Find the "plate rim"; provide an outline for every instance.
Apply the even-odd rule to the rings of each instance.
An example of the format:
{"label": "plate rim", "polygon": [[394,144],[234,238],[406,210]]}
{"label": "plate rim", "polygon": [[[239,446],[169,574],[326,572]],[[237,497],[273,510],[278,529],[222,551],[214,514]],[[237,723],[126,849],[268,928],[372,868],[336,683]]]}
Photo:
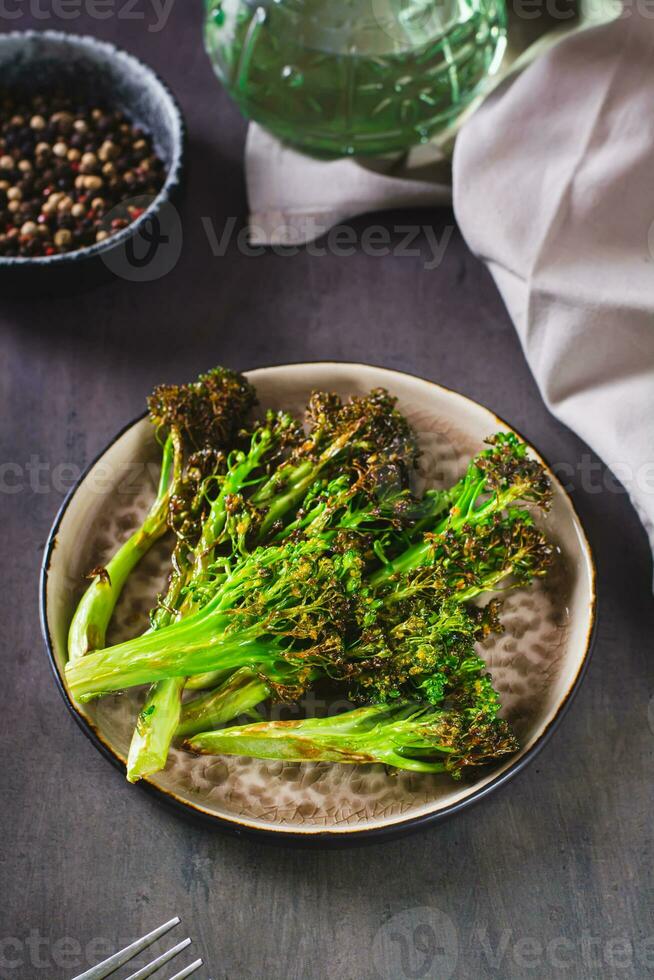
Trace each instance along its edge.
{"label": "plate rim", "polygon": [[[196,819],[216,830],[236,836],[246,836],[271,842],[310,846],[339,846],[396,839],[419,829],[439,823],[478,803],[517,776],[544,748],[565,717],[585,677],[592,656],[597,630],[598,616],[597,571],[593,552],[581,518],[571,497],[538,449],[514,427],[481,402],[445,385],[414,373],[363,362],[324,360],[286,362],[246,369],[242,373],[298,367],[370,368],[424,383],[486,411],[503,427],[519,436],[536,456],[566,499],[577,522],[590,574],[589,622],[583,655],[575,676],[547,726],[529,749],[504,771],[465,797],[439,810],[398,819],[377,827],[355,826],[339,830],[262,827],[243,818],[218,815],[146,779],[139,781],[138,787],[177,812]],[[68,508],[87,476],[119,439],[147,416],[146,410],[121,427],[91,460],[66,494],[57,511],[46,541],[39,576],[39,615],[41,632],[55,683],[69,712],[84,734],[100,753],[124,774],[125,762],[103,738],[91,721],[80,713],[67,690],[57,664],[47,618],[48,580],[52,558],[58,543],[58,533]]]}

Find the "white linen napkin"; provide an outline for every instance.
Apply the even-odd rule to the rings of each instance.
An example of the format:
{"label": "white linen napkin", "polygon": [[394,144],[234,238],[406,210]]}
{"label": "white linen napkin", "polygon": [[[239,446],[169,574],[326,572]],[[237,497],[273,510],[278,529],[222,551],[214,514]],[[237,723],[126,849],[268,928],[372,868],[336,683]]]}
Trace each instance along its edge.
{"label": "white linen napkin", "polygon": [[471,249],[487,263],[512,317],[528,361],[545,400],[553,414],[581,436],[611,468],[628,491],[654,547],[654,31],[654,20],[628,8],[619,20],[565,40],[487,102],[460,133],[454,153],[454,202],[457,221]]}
{"label": "white linen napkin", "polygon": [[377,159],[369,162],[345,158],[328,161],[311,158],[282,143],[256,124],[249,124],[246,145],[245,162],[249,207],[249,240],[254,245],[298,245],[312,242],[346,219],[375,210],[406,207],[433,206],[451,203],[451,162],[440,152],[428,154],[422,160],[419,151],[412,153],[410,160]]}

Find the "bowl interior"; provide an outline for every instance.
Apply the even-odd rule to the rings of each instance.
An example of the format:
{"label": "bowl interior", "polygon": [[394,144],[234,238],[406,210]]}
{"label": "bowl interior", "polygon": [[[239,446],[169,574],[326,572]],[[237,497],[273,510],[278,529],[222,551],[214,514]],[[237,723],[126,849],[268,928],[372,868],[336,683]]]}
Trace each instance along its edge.
{"label": "bowl interior", "polygon": [[[555,494],[546,529],[558,548],[555,564],[547,580],[508,594],[503,609],[505,632],[480,648],[503,699],[504,711],[521,737],[521,753],[474,781],[454,783],[447,777],[385,771],[382,766],[304,765],[235,758],[195,758],[175,748],[165,771],[152,779],[153,784],[185,804],[232,823],[260,829],[312,834],[354,832],[387,827],[441,812],[480,793],[532,750],[553,722],[572,689],[587,655],[594,608],[593,568],[587,542],[568,497],[555,479]],[[58,672],[63,678],[67,628],[76,603],[84,587],[84,573],[107,558],[138,521],[152,497],[158,476],[158,451],[149,422],[144,418],[127,429],[104,453],[73,494],[60,520],[45,577],[45,621]],[[308,364],[257,370],[249,374],[265,407],[301,409],[312,389],[325,388],[347,395],[382,385],[399,398],[399,404],[419,432],[423,453],[419,478],[434,486],[453,482],[489,434],[506,426],[480,405],[431,383],[386,370],[347,364]],[[109,640],[116,641],[147,628],[147,613],[164,582],[169,543],[163,541],[141,563],[120,600]],[[117,758],[124,761],[142,693],[131,692],[74,708]]]}
{"label": "bowl interior", "polygon": [[48,91],[61,91],[91,105],[104,104],[121,110],[153,136],[157,151],[169,169],[175,160],[177,127],[174,102],[154,74],[136,59],[111,45],[94,39],[51,31],[11,33],[0,37],[0,73],[2,90],[33,94]]}
{"label": "bowl interior", "polygon": [[[15,275],[20,270],[50,270],[109,252],[126,241],[149,220],[152,213],[177,191],[182,175],[185,136],[183,119],[174,97],[151,69],[126,52],[98,39],[52,31],[27,31],[0,35],[0,92],[28,94],[53,90],[73,95],[79,102],[121,109],[133,123],[150,133],[156,153],[165,165],[166,177],[163,187],[150,203],[144,198],[138,203],[146,209],[137,221],[103,241],[72,252],[38,257],[0,257],[0,269]],[[17,278],[16,284],[19,288],[24,284]]]}

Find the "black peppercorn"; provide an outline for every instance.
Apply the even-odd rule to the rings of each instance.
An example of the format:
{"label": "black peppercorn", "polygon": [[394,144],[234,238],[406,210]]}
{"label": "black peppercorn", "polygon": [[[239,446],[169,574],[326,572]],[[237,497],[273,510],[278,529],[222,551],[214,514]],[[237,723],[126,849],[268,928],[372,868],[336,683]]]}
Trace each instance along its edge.
{"label": "black peppercorn", "polygon": [[103,106],[87,106],[76,103],[64,95],[42,94],[26,98],[0,91],[0,256],[36,256],[66,252],[102,241],[126,227],[142,214],[142,208],[120,205],[136,194],[146,193],[153,196],[159,192],[165,179],[165,167],[155,153],[149,135],[129,121],[122,112]]}

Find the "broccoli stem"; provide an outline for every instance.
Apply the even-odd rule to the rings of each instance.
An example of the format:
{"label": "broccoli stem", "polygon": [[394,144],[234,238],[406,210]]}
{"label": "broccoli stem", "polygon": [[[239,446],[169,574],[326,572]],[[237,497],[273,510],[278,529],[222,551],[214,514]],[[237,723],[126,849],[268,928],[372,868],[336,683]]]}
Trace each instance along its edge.
{"label": "broccoli stem", "polygon": [[[252,502],[267,505],[266,514],[258,533],[259,540],[263,539],[274,524],[281,520],[302,501],[309,489],[326,466],[341,453],[358,426],[349,430],[333,441],[323,452],[317,461],[305,461],[290,469],[283,484],[273,476],[252,497]],[[270,446],[271,441],[269,433],[265,442],[263,437],[241,465],[230,474],[205,524],[201,541],[196,550],[195,570],[191,578],[199,577],[206,569],[210,561],[212,550],[224,527],[226,518],[226,501],[229,496],[238,492]],[[189,679],[187,685],[190,689],[204,689],[215,685],[225,671],[215,671]],[[183,606],[181,616],[187,611]]]}
{"label": "broccoli stem", "polygon": [[188,691],[205,691],[210,688],[214,688],[219,685],[232,674],[228,671],[221,670],[217,671],[213,671],[188,678],[185,686]]}
{"label": "broccoli stem", "polygon": [[179,722],[181,711],[181,695],[184,685],[184,677],[174,677],[157,683],[150,691],[144,706],[139,715],[130,747],[127,765],[127,780],[133,783],[146,776],[161,770],[165,766],[171,742]]}
{"label": "broccoli stem", "polygon": [[[342,451],[358,430],[359,425],[352,427],[333,440],[323,452],[315,463],[309,464],[303,463],[296,467],[291,479],[284,487],[283,491],[271,495],[267,490],[264,499],[267,506],[267,511],[259,532],[262,537],[280,520],[287,515],[289,511],[298,506],[304,498],[308,490],[324,470]],[[253,500],[255,504],[259,502],[255,493]]]}
{"label": "broccoli stem", "polygon": [[[420,738],[420,731],[407,726],[404,706],[391,709],[384,704],[352,710],[335,717],[258,723],[198,734],[188,740],[187,744],[192,751],[220,755],[237,755],[296,762],[324,761],[351,764],[380,763],[403,769],[434,773],[446,771],[445,762],[437,757],[449,755],[454,750],[444,742],[440,745],[436,739]],[[401,755],[404,741],[414,751],[428,749],[433,759]],[[431,714],[437,716],[435,709]]]}
{"label": "broccoli stem", "polygon": [[284,488],[300,485],[314,472],[315,462],[311,460],[305,460],[298,464],[286,467],[276,472],[267,480],[265,484],[254,493],[252,499],[253,503],[258,506],[264,504],[273,498],[279,496]]}
{"label": "broccoli stem", "polygon": [[435,526],[431,537],[412,545],[396,558],[388,562],[370,577],[370,585],[375,588],[388,581],[391,577],[431,563],[438,554],[438,547],[435,552],[433,538],[449,529],[457,531],[465,525],[475,525],[502,511],[513,502],[519,500],[525,490],[522,485],[511,486],[504,491],[494,494],[480,505],[475,506],[477,500],[487,487],[483,477],[467,487],[452,507],[449,514]]}
{"label": "broccoli stem", "polygon": [[[281,648],[274,637],[266,638],[267,628],[262,622],[256,622],[235,632],[234,621],[228,610],[249,587],[257,590],[258,576],[267,568],[273,569],[278,564],[279,548],[263,549],[256,557],[236,568],[208,605],[195,614],[186,617],[162,629],[95,653],[68,665],[67,678],[73,696],[83,700],[114,690],[176,676],[191,676],[214,670],[236,669],[243,666],[258,666],[263,672],[283,659]],[[457,594],[457,598],[467,600],[495,585],[509,574],[523,556],[519,549],[515,554],[508,554],[476,584]],[[385,599],[387,604],[408,596],[415,590],[410,582]],[[307,561],[320,556],[321,543],[314,539],[312,551],[306,554]],[[498,507],[498,498],[492,498],[479,512]],[[271,584],[271,596],[277,586]],[[248,578],[254,574],[255,578],[248,584]]]}
{"label": "broccoli stem", "polygon": [[238,463],[230,468],[219,494],[212,506],[209,514],[203,525],[200,541],[195,550],[194,569],[196,575],[202,573],[211,562],[214,550],[224,531],[227,518],[227,502],[230,496],[237,494],[243,489],[252,473],[261,464],[262,460],[273,444],[273,432],[268,428],[263,428],[247,454],[243,454]]}
{"label": "broccoli stem", "polygon": [[508,725],[495,717],[486,717],[482,709],[469,719],[455,710],[423,705],[410,701],[389,705],[375,705],[349,711],[335,717],[289,721],[266,722],[202,733],[185,742],[192,751],[211,754],[240,755],[296,762],[324,761],[351,764],[380,763],[400,769],[430,773],[449,772],[453,778],[459,778],[463,769],[496,761],[516,751],[518,744]]}
{"label": "broccoli stem", "polygon": [[[319,476],[330,464],[353,451],[353,439],[369,422],[369,406],[357,420],[341,429],[318,454],[317,458],[310,457],[297,463],[281,467],[251,495],[251,503],[265,512],[258,534],[260,541],[302,502],[307,491]],[[227,521],[227,503],[230,495],[240,491],[251,471],[258,465],[273,439],[270,430],[262,429],[260,443],[251,445],[251,451],[242,464],[231,472],[203,528],[202,537],[197,549],[190,577],[191,582],[201,577],[211,563],[216,542],[220,539]],[[166,712],[171,704],[166,695],[160,711],[153,711],[142,725],[167,724]],[[189,592],[179,611],[179,617],[183,617],[194,609],[193,595]],[[215,674],[196,677],[194,686],[205,687],[215,682]],[[154,705],[156,701],[156,688],[152,695]]]}
{"label": "broccoli stem", "polygon": [[183,705],[179,724],[175,733],[176,738],[184,738],[217,727],[241,715],[249,712],[270,695],[270,687],[248,668],[242,668],[230,676],[226,682],[214,690]]}
{"label": "broccoli stem", "polygon": [[97,575],[82,597],[71,622],[68,638],[68,656],[71,661],[81,658],[91,651],[105,647],[107,629],[117,602],[127,579],[140,560],[166,531],[170,489],[179,473],[181,466],[181,442],[171,434],[167,439],[163,448],[161,472],[156,498],[141,526],[120,548],[104,568],[102,574]]}
{"label": "broccoli stem", "polygon": [[[224,530],[227,518],[227,501],[230,495],[237,493],[260,463],[262,458],[271,445],[272,435],[269,429],[263,429],[258,440],[252,446],[249,453],[243,455],[230,470],[203,526],[201,537],[185,574],[179,574],[174,577],[164,604],[164,614],[160,621],[162,626],[193,611],[193,600],[191,594],[182,602],[178,610],[174,612],[179,603],[183,586],[201,579],[212,560],[214,549]],[[141,713],[130,746],[126,778],[132,782],[165,768],[169,748],[180,720],[182,709],[181,699],[185,684],[184,677],[175,677],[154,684],[149,694],[145,709]],[[209,686],[214,675],[204,678],[204,686]]]}
{"label": "broccoli stem", "polygon": [[242,637],[214,642],[206,641],[201,644],[191,640],[185,645],[184,638],[177,633],[173,648],[167,649],[164,641],[158,648],[152,643],[157,634],[148,635],[149,644],[138,646],[143,637],[87,656],[70,664],[66,671],[69,688],[75,700],[84,702],[103,694],[174,677],[185,677],[219,668],[232,671],[244,666],[264,664],[275,658],[270,644],[260,643]]}
{"label": "broccoli stem", "polygon": [[[67,665],[66,676],[72,695],[83,701],[103,693],[178,676],[188,676],[215,670],[236,669],[251,662],[268,661],[274,654],[274,646],[257,643],[262,628],[256,624],[235,635],[222,635],[232,622],[225,612],[235,600],[243,581],[252,570],[244,566],[232,575],[230,580],[204,608],[169,625],[71,662]],[[269,563],[273,563],[276,555],[268,556]]]}

